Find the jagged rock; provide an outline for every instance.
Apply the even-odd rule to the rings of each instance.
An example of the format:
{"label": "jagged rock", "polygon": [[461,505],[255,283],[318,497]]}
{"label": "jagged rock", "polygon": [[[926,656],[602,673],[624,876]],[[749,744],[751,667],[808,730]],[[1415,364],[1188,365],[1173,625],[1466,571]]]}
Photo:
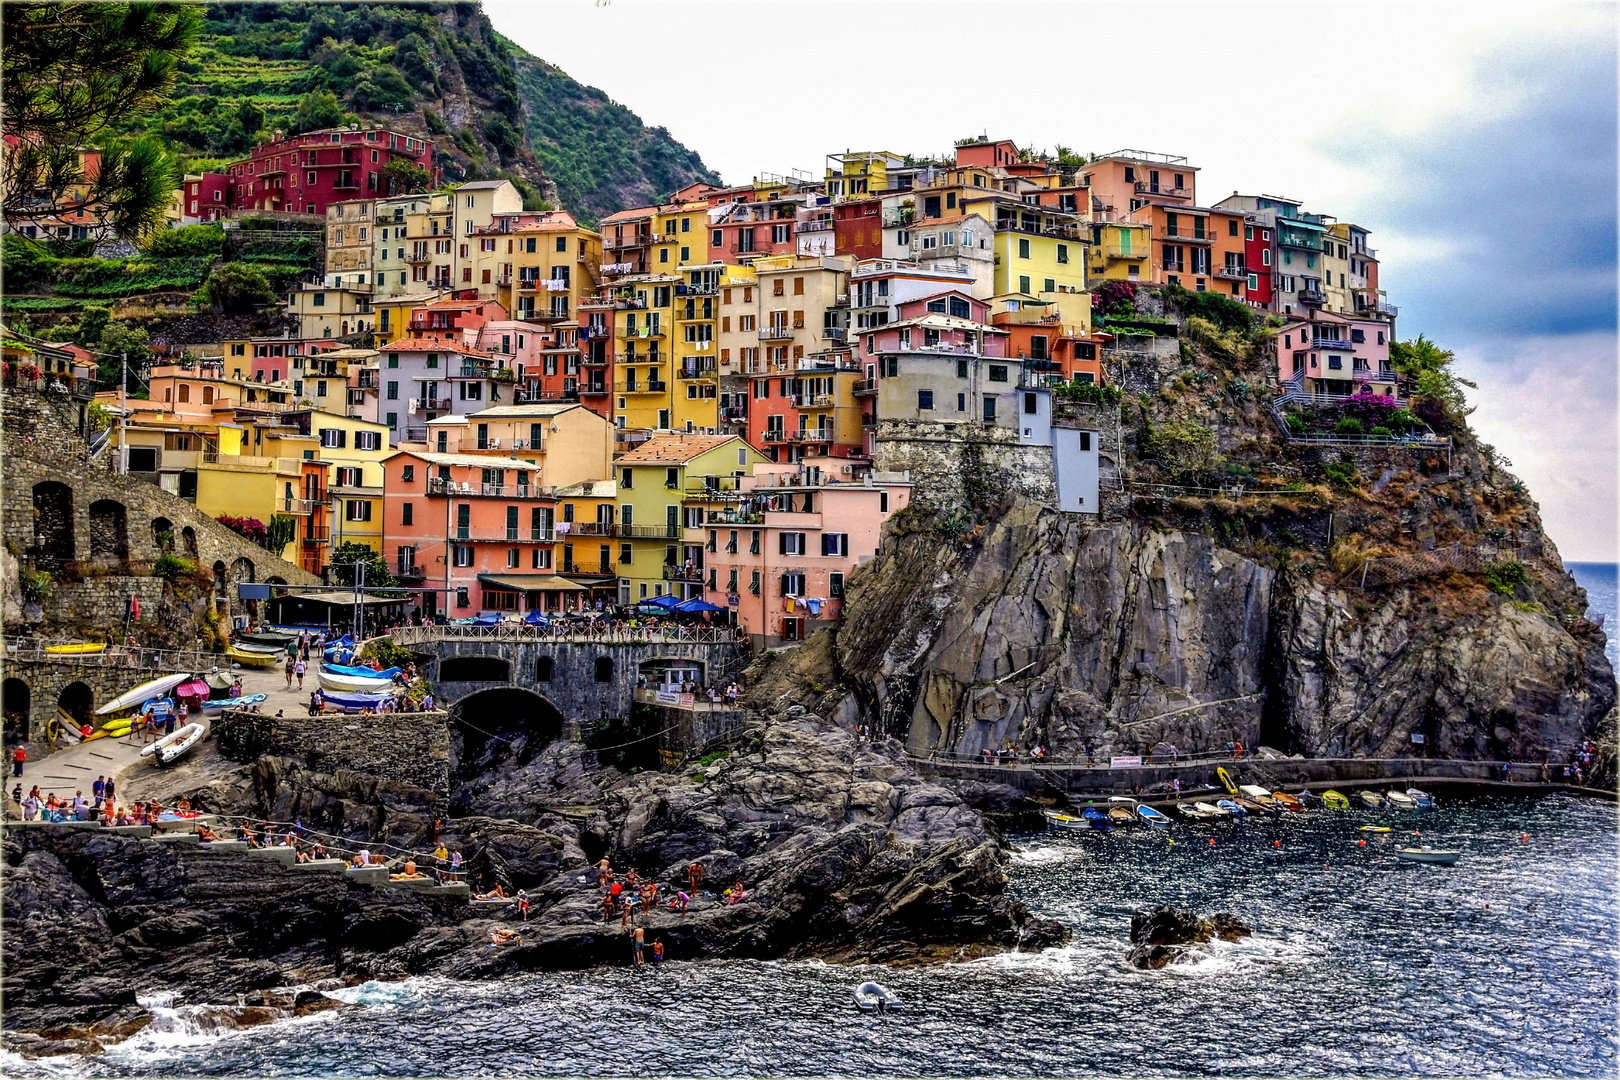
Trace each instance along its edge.
{"label": "jagged rock", "polygon": [[1157,969],[1169,963],[1185,961],[1195,954],[1207,951],[1207,943],[1215,939],[1234,941],[1252,935],[1252,929],[1231,913],[1218,913],[1203,919],[1193,911],[1165,905],[1158,905],[1133,913],[1130,934],[1132,945],[1126,957],[1128,963],[1138,968]]}

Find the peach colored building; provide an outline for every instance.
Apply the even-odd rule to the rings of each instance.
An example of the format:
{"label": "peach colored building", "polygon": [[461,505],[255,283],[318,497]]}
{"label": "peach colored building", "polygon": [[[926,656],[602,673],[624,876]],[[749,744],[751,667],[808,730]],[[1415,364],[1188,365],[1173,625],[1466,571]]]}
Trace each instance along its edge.
{"label": "peach colored building", "polygon": [[756,464],[751,475],[720,479],[714,489],[686,497],[686,506],[702,513],[702,524],[684,529],[686,561],[678,568],[677,594],[696,595],[730,612],[736,624],[746,629],[757,646],[774,648],[802,640],[811,632],[833,624],[841,613],[845,583],[855,568],[875,555],[884,521],[908,504],[912,487],[906,473],[874,473],[857,480],[844,472],[850,463],[836,458],[814,458],[795,463]]}

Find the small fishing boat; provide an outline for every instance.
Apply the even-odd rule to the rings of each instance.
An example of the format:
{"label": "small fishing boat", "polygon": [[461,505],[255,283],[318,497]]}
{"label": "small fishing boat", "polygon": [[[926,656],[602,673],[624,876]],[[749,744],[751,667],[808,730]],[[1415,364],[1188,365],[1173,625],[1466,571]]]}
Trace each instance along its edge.
{"label": "small fishing boat", "polygon": [[1275,803],[1268,799],[1265,803],[1245,797],[1238,797],[1231,800],[1251,814],[1263,814],[1274,817],[1280,816],[1281,808]]}
{"label": "small fishing boat", "polygon": [[1431,808],[1435,806],[1435,799],[1433,795],[1420,789],[1414,788],[1410,788],[1406,790],[1406,795],[1411,798],[1417,807],[1426,808]]}
{"label": "small fishing boat", "polygon": [[1159,811],[1144,805],[1138,805],[1135,810],[1139,818],[1145,823],[1154,828],[1167,831],[1171,825],[1171,820]]}
{"label": "small fishing boat", "polygon": [[298,634],[279,632],[240,632],[234,636],[237,642],[267,647],[273,647],[285,652],[287,645],[298,639]]}
{"label": "small fishing boat", "polygon": [[1271,797],[1277,803],[1285,809],[1293,811],[1301,811],[1305,808],[1301,800],[1291,795],[1281,792],[1274,792]]}
{"label": "small fishing boat", "polygon": [[1386,826],[1370,825],[1360,826],[1360,831],[1367,833],[1376,833],[1383,834],[1391,832],[1391,828]]}
{"label": "small fishing boat", "polygon": [[73,654],[91,654],[103,652],[107,647],[105,642],[95,643],[86,642],[70,644],[46,646],[43,651],[50,654],[64,655]]}
{"label": "small fishing boat", "polygon": [[336,675],[360,678],[384,678],[391,679],[403,670],[397,666],[379,670],[362,666],[350,666],[332,663],[322,664],[322,670]]}
{"label": "small fishing boat", "polygon": [[134,706],[138,706],[149,699],[161,696],[192,677],[189,673],[181,673],[162,677],[145,682],[125,693],[114,698],[94,711],[100,716],[112,714]]}
{"label": "small fishing boat", "polygon": [[1111,830],[1112,822],[1106,811],[1093,807],[1087,807],[1082,812],[1082,817],[1089,825],[1091,829],[1102,831]]}
{"label": "small fishing boat", "polygon": [[1385,798],[1394,809],[1411,809],[1416,807],[1415,800],[1403,792],[1392,790],[1386,793]]}
{"label": "small fishing boat", "polygon": [[1325,798],[1307,790],[1304,790],[1293,796],[1301,805],[1305,809],[1318,809],[1325,805]]}
{"label": "small fishing boat", "polygon": [[1362,801],[1366,806],[1377,809],[1385,808],[1385,800],[1378,793],[1368,790],[1359,793]]}
{"label": "small fishing boat", "polygon": [[1135,819],[1131,810],[1120,806],[1113,806],[1108,811],[1108,815],[1111,821],[1116,825],[1130,825]]}
{"label": "small fishing boat", "polygon": [[1229,810],[1215,804],[1202,801],[1194,803],[1194,807],[1212,819],[1233,816]]}
{"label": "small fishing boat", "polygon": [[887,988],[874,982],[864,982],[854,989],[854,999],[858,1009],[863,1012],[887,1013],[902,1010],[902,1002]]}
{"label": "small fishing boat", "polygon": [[268,645],[238,640],[232,642],[232,647],[245,652],[281,657],[287,655],[288,650],[284,647]]}
{"label": "small fishing boat", "polygon": [[174,732],[141,749],[140,757],[151,757],[160,765],[168,765],[181,757],[192,749],[203,737],[205,730],[201,724],[191,723],[181,727]]}
{"label": "small fishing boat", "polygon": [[241,649],[233,645],[226,650],[226,655],[231,661],[244,666],[259,668],[270,668],[277,664],[283,654],[273,652],[269,653],[253,652]]}
{"label": "small fishing boat", "polygon": [[1330,809],[1339,810],[1347,810],[1350,804],[1348,798],[1340,792],[1331,789],[1322,793],[1321,798],[1323,805]]}
{"label": "small fishing boat", "polygon": [[1397,858],[1408,861],[1449,866],[1455,864],[1460,857],[1460,852],[1434,849],[1426,846],[1419,848],[1405,848],[1397,849],[1396,854]]}
{"label": "small fishing boat", "polygon": [[1176,809],[1183,817],[1196,822],[1205,822],[1213,819],[1217,815],[1209,813],[1197,804],[1190,802],[1176,803]]}
{"label": "small fishing boat", "polygon": [[391,679],[366,678],[334,674],[324,670],[319,673],[319,683],[322,689],[348,693],[380,694],[389,692],[395,687]]}
{"label": "small fishing boat", "polygon": [[266,700],[266,695],[256,694],[230,698],[204,700],[201,707],[206,711],[216,711],[229,709],[244,708],[261,703]]}
{"label": "small fishing boat", "polygon": [[365,708],[378,709],[386,702],[393,700],[394,693],[375,694],[347,693],[323,690],[323,700],[325,705],[340,709],[346,712],[358,712]]}
{"label": "small fishing boat", "polygon": [[1049,827],[1068,829],[1090,829],[1090,824],[1082,817],[1076,816],[1050,810],[1044,810],[1043,814]]}
{"label": "small fishing boat", "polygon": [[1247,816],[1247,810],[1242,806],[1230,799],[1222,799],[1217,802],[1217,808],[1235,818],[1241,818]]}

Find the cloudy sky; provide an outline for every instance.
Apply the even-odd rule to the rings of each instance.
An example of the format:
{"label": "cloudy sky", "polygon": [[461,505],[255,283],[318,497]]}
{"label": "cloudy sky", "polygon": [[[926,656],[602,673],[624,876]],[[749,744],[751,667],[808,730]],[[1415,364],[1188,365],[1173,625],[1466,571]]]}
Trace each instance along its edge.
{"label": "cloudy sky", "polygon": [[1616,159],[1616,6],[1465,3],[888,3],[858,0],[806,3],[693,3],[682,0],[594,0],[541,4],[496,0],[485,7],[498,31],[669,131],[731,183],[765,172],[822,171],[826,154],[855,148],[945,154],[956,138],[983,133],[1029,145],[1099,152],[1128,148],[1183,154],[1199,169],[1200,202],[1210,203],[1235,190],[1285,195],[1371,229],[1402,338],[1422,333],[1457,351],[1463,373],[1476,381],[1474,425],[1527,482],[1565,559],[1613,561],[1617,558]]}

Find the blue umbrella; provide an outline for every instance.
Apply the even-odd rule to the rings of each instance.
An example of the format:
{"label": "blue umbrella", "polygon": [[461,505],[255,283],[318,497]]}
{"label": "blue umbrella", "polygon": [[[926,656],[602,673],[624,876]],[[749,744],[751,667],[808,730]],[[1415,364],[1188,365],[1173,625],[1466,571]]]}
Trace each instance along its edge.
{"label": "blue umbrella", "polygon": [[672,609],[678,606],[681,602],[679,598],[669,594],[653,597],[642,601],[643,605],[651,606],[666,609]]}
{"label": "blue umbrella", "polygon": [[677,612],[687,613],[718,612],[725,609],[709,603],[699,598],[692,598],[676,606],[673,610]]}

